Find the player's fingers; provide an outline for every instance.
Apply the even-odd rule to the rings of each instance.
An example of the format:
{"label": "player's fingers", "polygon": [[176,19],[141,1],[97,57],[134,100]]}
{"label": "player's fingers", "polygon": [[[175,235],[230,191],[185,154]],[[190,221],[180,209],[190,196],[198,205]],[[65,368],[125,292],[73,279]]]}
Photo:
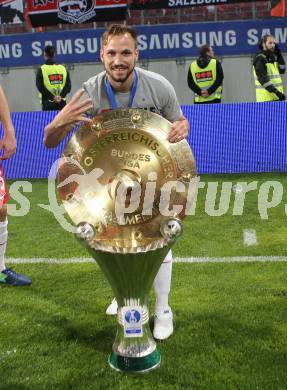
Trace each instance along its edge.
{"label": "player's fingers", "polygon": [[86,91],[82,88],[80,89],[75,93],[70,101],[70,103],[73,103],[78,101],[82,96],[85,92]]}
{"label": "player's fingers", "polygon": [[92,121],[92,119],[84,116],[79,116],[77,119],[77,121],[88,123],[91,123]]}
{"label": "player's fingers", "polygon": [[82,110],[84,112],[92,109],[93,107],[92,99],[88,98],[90,99],[85,99],[85,100],[81,102],[77,105],[77,109]]}
{"label": "player's fingers", "polygon": [[174,143],[174,142],[178,142],[186,138],[186,136],[185,131],[181,131],[178,129],[174,130],[172,130],[168,133],[167,137],[168,141]]}
{"label": "player's fingers", "polygon": [[171,129],[168,134],[167,137],[167,138],[169,141],[174,140],[176,139],[178,135],[176,130],[175,129]]}

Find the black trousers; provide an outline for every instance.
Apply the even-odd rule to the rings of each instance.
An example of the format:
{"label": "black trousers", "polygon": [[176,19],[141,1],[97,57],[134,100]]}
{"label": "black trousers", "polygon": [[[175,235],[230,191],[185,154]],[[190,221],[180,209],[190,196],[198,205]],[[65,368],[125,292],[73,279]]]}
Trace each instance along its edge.
{"label": "black trousers", "polygon": [[47,101],[43,100],[42,103],[42,110],[45,111],[53,111],[60,110],[66,105],[66,101],[62,100],[62,101],[58,103],[54,102]]}

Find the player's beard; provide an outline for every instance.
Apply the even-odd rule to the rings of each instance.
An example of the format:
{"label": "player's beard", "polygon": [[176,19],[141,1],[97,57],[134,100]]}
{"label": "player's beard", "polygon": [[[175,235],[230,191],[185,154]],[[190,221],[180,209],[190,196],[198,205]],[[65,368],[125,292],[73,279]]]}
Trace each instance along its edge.
{"label": "player's beard", "polygon": [[124,84],[133,72],[134,71],[135,63],[132,68],[128,69],[127,73],[125,75],[117,77],[114,76],[113,71],[110,70],[110,69],[105,66],[105,69],[110,79],[117,83]]}

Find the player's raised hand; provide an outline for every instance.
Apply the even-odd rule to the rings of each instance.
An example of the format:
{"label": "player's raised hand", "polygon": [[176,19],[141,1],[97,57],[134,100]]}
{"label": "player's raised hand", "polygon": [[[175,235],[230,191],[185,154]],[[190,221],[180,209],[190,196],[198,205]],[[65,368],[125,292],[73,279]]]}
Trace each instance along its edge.
{"label": "player's raised hand", "polygon": [[81,99],[85,92],[84,88],[78,90],[70,101],[56,116],[53,121],[54,125],[58,127],[74,124],[78,122],[84,122],[88,123],[92,120],[86,116],[85,113],[93,108],[92,99],[88,98],[81,100]]}
{"label": "player's raised hand", "polygon": [[71,100],[56,116],[51,123],[46,126],[44,130],[44,142],[47,147],[53,147],[57,146],[60,142],[73,128],[76,123],[81,122],[90,123],[91,119],[86,116],[86,113],[93,108],[93,104],[90,98],[81,99],[85,92],[84,88],[77,91]]}

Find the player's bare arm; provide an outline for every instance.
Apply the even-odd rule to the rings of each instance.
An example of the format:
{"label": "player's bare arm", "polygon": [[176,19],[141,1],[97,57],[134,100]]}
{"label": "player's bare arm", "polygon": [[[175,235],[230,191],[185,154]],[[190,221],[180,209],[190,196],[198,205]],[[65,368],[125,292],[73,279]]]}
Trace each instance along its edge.
{"label": "player's bare arm", "polygon": [[10,112],[7,100],[0,85],[0,119],[2,123],[4,131],[4,137],[0,141],[0,149],[4,151],[3,156],[0,157],[0,160],[4,160],[9,158],[15,153],[17,144],[16,143],[15,133],[13,124],[11,119]]}
{"label": "player's bare arm", "polygon": [[180,141],[188,136],[189,127],[189,123],[187,119],[182,115],[181,115],[177,121],[176,121],[172,124],[170,132],[168,134],[167,138],[171,143],[175,143]]}
{"label": "player's bare arm", "polygon": [[73,128],[76,123],[81,122],[90,123],[91,119],[85,116],[85,113],[93,108],[92,100],[89,98],[82,100],[80,100],[85,92],[84,88],[76,92],[76,93],[71,100],[56,116],[51,123],[46,126],[44,130],[44,143],[46,147],[51,148],[56,147]]}

